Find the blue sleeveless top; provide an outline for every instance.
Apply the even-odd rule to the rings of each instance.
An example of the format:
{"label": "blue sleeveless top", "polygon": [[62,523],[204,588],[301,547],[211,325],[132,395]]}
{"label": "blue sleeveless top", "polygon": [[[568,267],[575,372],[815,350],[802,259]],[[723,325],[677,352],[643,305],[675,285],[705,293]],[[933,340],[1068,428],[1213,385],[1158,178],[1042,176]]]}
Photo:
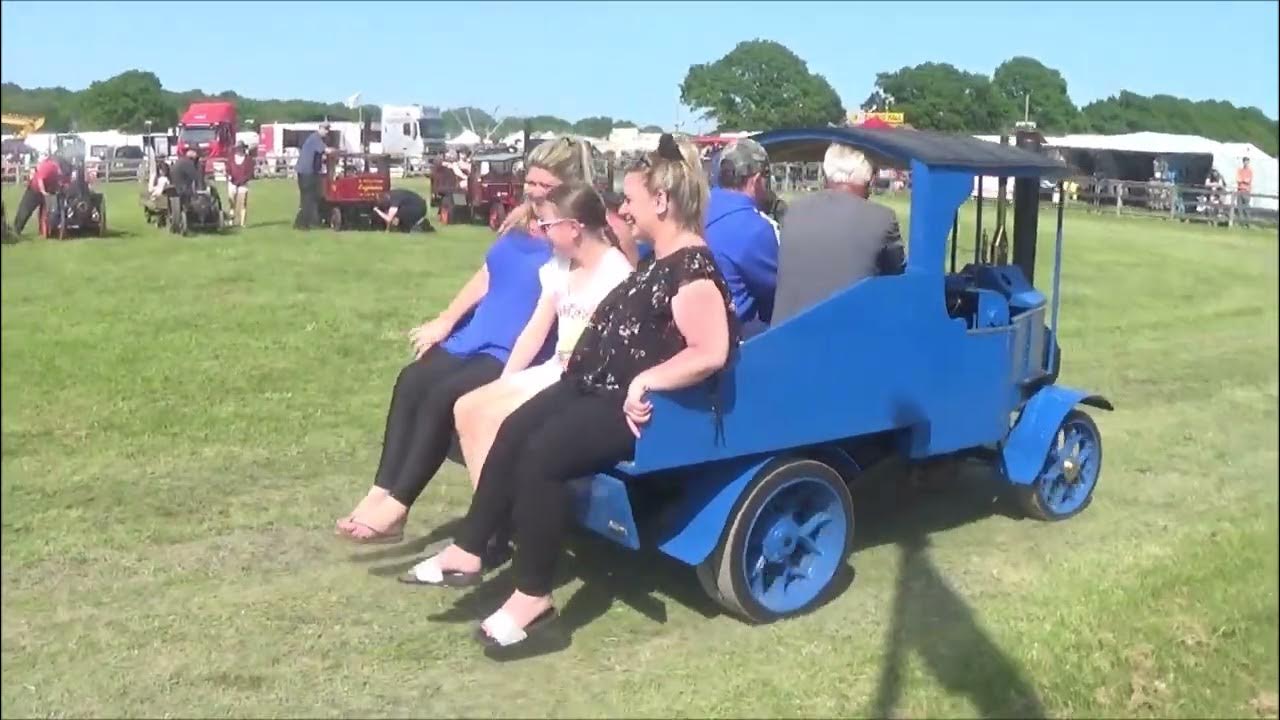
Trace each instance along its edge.
{"label": "blue sleeveless top", "polygon": [[[498,238],[487,252],[485,260],[489,276],[488,289],[470,315],[462,320],[441,346],[451,354],[463,356],[486,354],[505,363],[516,340],[533,313],[541,293],[539,269],[551,259],[552,251],[549,241],[532,235],[522,230],[512,229]],[[545,358],[554,344],[554,333],[550,333],[547,344],[539,354],[538,360]]]}

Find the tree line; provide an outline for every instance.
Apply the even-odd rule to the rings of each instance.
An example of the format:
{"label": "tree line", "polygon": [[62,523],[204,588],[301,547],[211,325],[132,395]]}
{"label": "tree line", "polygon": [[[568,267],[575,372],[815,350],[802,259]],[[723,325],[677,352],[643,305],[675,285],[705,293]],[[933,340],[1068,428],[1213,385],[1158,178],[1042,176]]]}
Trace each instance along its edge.
{"label": "tree line", "polygon": [[[1064,76],[1033,58],[1018,56],[1001,63],[990,76],[961,70],[949,64],[929,62],[877,74],[873,92],[858,106],[865,110],[902,112],[912,127],[941,131],[992,134],[1010,130],[1026,111],[1044,133],[1119,133],[1149,131],[1199,135],[1220,141],[1253,143],[1272,156],[1280,150],[1280,124],[1255,107],[1238,107],[1226,101],[1196,101],[1165,95],[1143,96],[1129,91],[1079,107],[1071,100]],[[681,101],[723,130],[760,130],[780,127],[841,124],[847,116],[846,105],[828,81],[788,48],[771,40],[743,41],[717,61],[692,65],[680,86]],[[261,123],[356,119],[359,111],[339,103],[244,98],[229,90],[214,94],[198,90],[179,92],[165,90],[154,73],[132,69],[79,91],[57,88],[24,89],[10,82],[0,87],[0,101],[6,112],[45,116],[47,128],[54,131],[112,128],[140,132],[150,120],[155,128],[170,128],[191,100],[213,98],[236,101],[241,118]],[[446,133],[453,136],[471,127],[483,135],[503,136],[521,129],[525,118],[496,118],[481,108],[465,107],[443,110]],[[570,121],[551,115],[528,117],[533,130],[603,137],[612,129],[637,126],[628,120],[599,116]],[[377,106],[363,107],[365,118],[379,118]],[[657,126],[645,126],[644,132],[661,131]]]}
{"label": "tree line", "polygon": [[[1027,113],[1042,131],[1052,134],[1079,133],[1113,134],[1144,131],[1197,135],[1221,141],[1252,143],[1274,156],[1280,144],[1280,124],[1255,107],[1237,107],[1226,101],[1194,101],[1167,95],[1143,96],[1129,91],[1078,108],[1069,97],[1067,81],[1060,72],[1033,58],[1020,56],[1004,61],[990,76],[961,70],[949,64],[929,62],[877,74],[873,91],[859,106],[862,110],[903,112],[912,128],[991,135],[1008,130]],[[773,41],[754,40],[741,43],[716,62],[691,66],[680,88],[682,101],[716,123],[720,129],[752,129],[843,123],[847,112],[838,94],[822,75],[811,72],[804,61],[788,48]]]}
{"label": "tree line", "polygon": [[[351,109],[340,103],[327,103],[298,99],[256,99],[243,97],[232,91],[210,93],[199,89],[179,92],[164,89],[154,72],[130,70],[105,80],[93,82],[86,90],[74,91],[62,87],[25,89],[9,81],[0,86],[0,104],[7,113],[45,117],[44,131],[71,132],[82,130],[116,129],[127,132],[143,132],[149,122],[156,131],[173,126],[191,101],[215,99],[235,101],[241,121],[252,120],[259,124],[275,122],[312,122],[322,120],[356,120],[362,112],[365,119],[376,120],[381,116],[379,106],[370,105]],[[442,116],[446,133],[453,137],[469,127],[481,134],[505,135],[521,130],[525,119],[517,117],[494,118],[490,112],[474,107],[443,109]],[[529,118],[532,130],[604,136],[613,128],[638,127],[634,122],[604,116],[588,117],[573,122],[549,114]],[[662,131],[658,126],[645,126],[643,130],[653,132]]]}

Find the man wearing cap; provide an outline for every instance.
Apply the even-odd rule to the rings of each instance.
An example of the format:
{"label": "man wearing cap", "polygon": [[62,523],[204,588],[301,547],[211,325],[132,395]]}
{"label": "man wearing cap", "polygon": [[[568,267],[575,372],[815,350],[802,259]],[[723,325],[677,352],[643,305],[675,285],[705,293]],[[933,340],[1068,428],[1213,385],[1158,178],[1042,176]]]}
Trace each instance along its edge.
{"label": "man wearing cap", "polygon": [[321,179],[325,172],[324,164],[326,156],[333,153],[334,149],[326,146],[325,135],[330,131],[330,124],[326,121],[319,124],[317,131],[307,138],[300,149],[296,170],[299,192],[299,210],[294,225],[296,229],[308,230],[318,225],[320,221]]}
{"label": "man wearing cap", "polygon": [[242,141],[236,144],[232,156],[226,166],[228,197],[228,203],[231,207],[233,222],[240,227],[245,227],[247,216],[247,199],[250,181],[254,175],[254,159],[248,155],[247,145]]}
{"label": "man wearing cap", "polygon": [[[896,216],[893,210],[869,201],[870,187],[875,173],[873,165],[863,153],[849,146],[832,144],[826,152],[823,165],[827,189],[797,198],[787,212],[781,227],[782,249],[778,270],[790,280],[779,288],[774,308],[774,320],[781,322],[867,277],[878,275],[900,274],[905,268],[905,253]],[[801,279],[791,276],[803,272]]]}
{"label": "man wearing cap", "polygon": [[759,209],[770,201],[768,154],[758,142],[744,138],[730,144],[722,150],[717,173],[718,187],[712,188],[706,214],[705,239],[727,284],[736,311],[746,336],[761,331],[772,319],[778,265],[779,237],[777,225]]}

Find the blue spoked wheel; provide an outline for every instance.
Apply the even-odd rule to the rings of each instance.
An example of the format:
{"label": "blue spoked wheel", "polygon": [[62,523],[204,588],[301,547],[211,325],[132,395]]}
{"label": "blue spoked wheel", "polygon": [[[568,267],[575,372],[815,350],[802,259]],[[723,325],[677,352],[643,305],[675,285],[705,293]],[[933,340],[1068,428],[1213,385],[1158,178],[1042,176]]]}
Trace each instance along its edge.
{"label": "blue spoked wheel", "polygon": [[1050,445],[1045,463],[1039,475],[1031,485],[1018,488],[1018,496],[1024,510],[1029,516],[1046,521],[1064,520],[1081,512],[1090,504],[1100,476],[1102,457],[1102,442],[1097,426],[1089,415],[1079,410],[1072,410],[1064,419]]}
{"label": "blue spoked wheel", "polygon": [[717,549],[699,569],[699,577],[708,593],[728,610],[754,622],[767,622],[802,613],[825,600],[851,549],[854,523],[852,498],[844,479],[830,466],[810,459],[788,459],[765,467],[745,492]]}

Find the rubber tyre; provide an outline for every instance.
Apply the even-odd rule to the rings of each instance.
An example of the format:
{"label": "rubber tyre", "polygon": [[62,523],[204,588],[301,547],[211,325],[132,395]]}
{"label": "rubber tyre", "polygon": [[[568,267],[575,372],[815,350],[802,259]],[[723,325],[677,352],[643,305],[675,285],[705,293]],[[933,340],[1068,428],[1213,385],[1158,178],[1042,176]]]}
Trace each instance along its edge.
{"label": "rubber tyre", "polygon": [[[1027,517],[1048,522],[1054,522],[1068,519],[1084,511],[1091,503],[1101,477],[1101,467],[1103,459],[1103,447],[1100,433],[1093,419],[1086,413],[1078,409],[1072,409],[1063,420],[1054,434],[1051,446],[1046,455],[1044,466],[1035,480],[1029,485],[1018,485],[1014,487],[1014,493],[1019,505]],[[1094,471],[1096,475],[1083,500],[1074,508],[1066,512],[1056,511],[1047,504],[1044,497],[1045,485],[1051,478],[1047,475],[1051,462],[1055,459],[1058,439],[1065,429],[1078,423],[1090,434],[1095,444],[1095,456],[1091,459],[1096,465]]]}
{"label": "rubber tyre", "polygon": [[[835,587],[833,581],[851,553],[854,525],[853,501],[848,487],[837,471],[824,463],[809,459],[783,458],[765,466],[750,483],[739,500],[715,550],[697,569],[698,579],[710,597],[731,613],[750,622],[762,624],[802,614],[826,601]],[[743,561],[753,521],[776,490],[799,478],[809,478],[822,481],[834,491],[843,507],[848,524],[843,545],[837,559],[836,570],[817,594],[801,606],[785,612],[778,612],[764,606],[752,596],[743,569],[745,565]]]}
{"label": "rubber tyre", "polygon": [[495,202],[490,208],[488,215],[488,222],[489,228],[495,232],[500,228],[505,220],[507,215],[505,206],[499,202]]}

